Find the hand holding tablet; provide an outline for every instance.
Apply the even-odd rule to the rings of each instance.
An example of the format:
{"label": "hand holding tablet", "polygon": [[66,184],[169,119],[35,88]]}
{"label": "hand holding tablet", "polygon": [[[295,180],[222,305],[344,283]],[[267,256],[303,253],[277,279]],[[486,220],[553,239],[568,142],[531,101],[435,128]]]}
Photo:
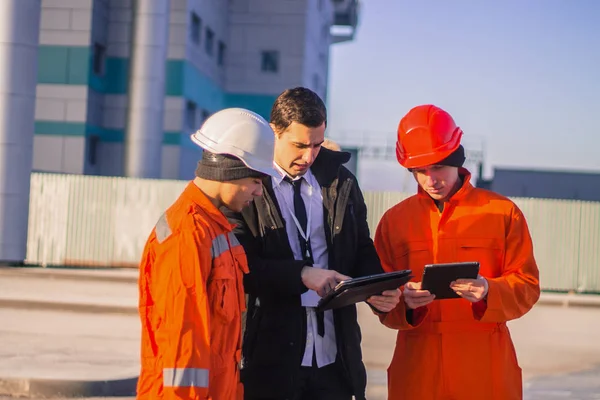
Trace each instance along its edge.
{"label": "hand holding tablet", "polygon": [[[479,272],[479,262],[459,262],[455,263],[435,264],[426,265],[423,273],[421,287],[422,290],[427,290],[433,295],[435,295],[435,300],[458,298],[462,297],[450,287],[452,283],[460,279],[477,279]],[[457,288],[466,290],[467,286],[464,285]]]}

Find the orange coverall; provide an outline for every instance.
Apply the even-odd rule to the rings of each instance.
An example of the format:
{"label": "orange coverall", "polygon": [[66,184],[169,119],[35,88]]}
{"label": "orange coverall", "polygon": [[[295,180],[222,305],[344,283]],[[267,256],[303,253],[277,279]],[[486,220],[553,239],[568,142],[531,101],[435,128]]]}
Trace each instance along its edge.
{"label": "orange coverall", "polygon": [[241,355],[241,315],[245,308],[243,285],[243,274],[249,271],[243,249],[231,231],[233,227],[225,217],[193,183],[189,183],[180,197],[160,218],[146,243],[140,267],[139,289],[140,293],[139,309],[142,326],[141,369],[137,390],[137,399],[206,399],[223,400],[242,399],[243,393],[238,367]]}
{"label": "orange coverall", "polygon": [[434,263],[479,261],[481,274],[489,283],[488,298],[475,304],[463,299],[440,300],[412,311],[411,321],[407,320],[407,308],[403,300],[392,312],[379,316],[383,324],[398,331],[394,355],[388,370],[388,399],[450,400],[511,400],[522,399],[522,379],[514,348],[506,322],[520,317],[530,310],[537,301],[540,293],[538,269],[534,258],[532,242],[523,214],[512,201],[495,193],[474,187],[469,183],[470,175],[465,169],[460,169],[464,180],[462,188],[444,205],[443,213],[439,211],[432,199],[422,190],[388,210],[382,218],[376,231],[375,244],[385,271],[411,269],[414,276],[413,281],[421,281],[424,265]]}

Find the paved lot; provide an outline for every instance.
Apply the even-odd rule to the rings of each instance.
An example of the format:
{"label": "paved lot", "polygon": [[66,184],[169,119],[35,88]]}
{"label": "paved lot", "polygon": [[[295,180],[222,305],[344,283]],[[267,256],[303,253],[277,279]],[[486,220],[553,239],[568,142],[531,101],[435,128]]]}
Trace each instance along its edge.
{"label": "paved lot", "polygon": [[[8,273],[0,270],[0,354],[0,378],[35,378],[73,380],[96,380],[132,378],[138,373],[139,323],[135,308],[137,293],[134,275],[130,273],[107,275],[102,279],[82,279],[45,273]],[[526,317],[509,323],[525,379],[525,399],[533,400],[576,399],[600,399],[600,342],[597,338],[600,331],[600,307],[559,307],[539,304]],[[363,332],[363,354],[369,373],[368,399],[373,400],[386,400],[386,369],[392,356],[395,340],[395,332],[382,326],[367,306],[359,306],[359,316]],[[132,399],[125,397],[113,397],[112,400]],[[0,396],[0,400],[10,399]]]}

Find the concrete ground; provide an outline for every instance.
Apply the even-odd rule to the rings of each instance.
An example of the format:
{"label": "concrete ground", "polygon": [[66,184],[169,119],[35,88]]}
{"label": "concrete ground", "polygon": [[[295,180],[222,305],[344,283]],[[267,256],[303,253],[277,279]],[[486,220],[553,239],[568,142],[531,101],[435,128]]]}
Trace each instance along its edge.
{"label": "concrete ground", "polygon": [[[106,394],[121,396],[110,399],[128,399],[138,370],[139,338],[139,324],[136,307],[137,300],[136,271],[121,270],[80,272],[64,270],[21,269],[0,269],[0,400],[9,399],[8,395],[28,395],[32,398],[59,393],[63,387],[63,398],[77,396],[81,399]],[[600,307],[594,307],[594,297],[582,299],[554,295],[545,298],[526,316],[509,324],[525,379],[525,399],[600,399],[600,343],[597,338],[600,327]],[[359,316],[363,332],[363,354],[369,373],[368,399],[381,400],[386,398],[386,369],[392,354],[396,333],[382,326],[366,305],[360,305]],[[575,304],[579,301],[587,307],[559,306],[554,304]]]}

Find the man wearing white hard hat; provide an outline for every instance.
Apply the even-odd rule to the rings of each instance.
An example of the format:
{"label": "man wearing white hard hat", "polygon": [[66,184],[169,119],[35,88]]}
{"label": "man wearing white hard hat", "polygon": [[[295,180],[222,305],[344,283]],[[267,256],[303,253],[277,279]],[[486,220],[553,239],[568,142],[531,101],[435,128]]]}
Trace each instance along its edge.
{"label": "man wearing white hard hat", "polygon": [[231,108],[220,111],[209,117],[198,131],[192,135],[192,141],[205,150],[196,170],[196,178],[188,184],[180,196],[159,219],[147,241],[140,266],[139,291],[140,295],[139,308],[142,326],[141,371],[137,388],[137,399],[239,399],[243,394],[238,368],[241,352],[241,316],[245,308],[243,276],[249,270],[244,250],[232,232],[233,227],[219,209],[223,207],[238,212],[251,203],[254,197],[262,195],[262,177],[278,174],[273,168],[274,134],[268,123],[259,115],[245,109]]}

